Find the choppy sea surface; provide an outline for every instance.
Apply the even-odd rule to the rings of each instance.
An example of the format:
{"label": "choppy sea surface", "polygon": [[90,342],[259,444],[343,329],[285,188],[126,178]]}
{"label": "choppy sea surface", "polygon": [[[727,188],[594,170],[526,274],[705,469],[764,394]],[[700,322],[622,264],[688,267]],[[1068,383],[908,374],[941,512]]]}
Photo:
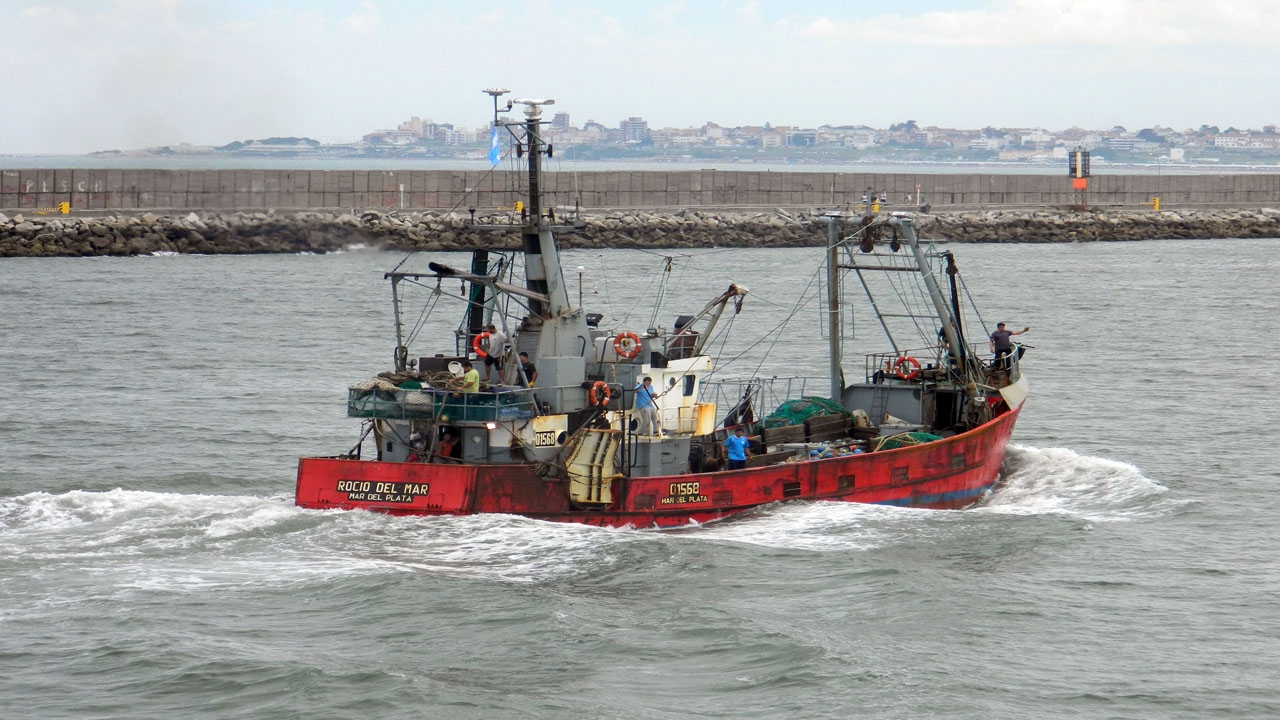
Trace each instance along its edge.
{"label": "choppy sea surface", "polygon": [[[1280,717],[1280,428],[1272,366],[1277,356],[1275,239],[952,247],[987,321],[1032,326],[1026,365],[1034,391],[1018,423],[1000,486],[976,508],[948,513],[833,503],[774,504],[732,521],[670,532],[598,529],[501,516],[419,519],[297,509],[291,502],[297,456],[341,452],[355,443],[360,421],[344,418],[345,387],[391,364],[390,299],[382,277],[402,256],[359,248],[331,255],[0,259],[0,716],[23,718],[1213,718]],[[724,350],[727,375],[825,373],[817,306],[796,311],[795,297],[811,291],[821,249],[707,250],[678,255],[661,318],[698,309],[732,279],[753,290]],[[586,305],[620,327],[647,328],[664,257],[643,251],[566,251],[572,289],[581,264]],[[449,346],[456,317],[445,313],[421,335]]]}

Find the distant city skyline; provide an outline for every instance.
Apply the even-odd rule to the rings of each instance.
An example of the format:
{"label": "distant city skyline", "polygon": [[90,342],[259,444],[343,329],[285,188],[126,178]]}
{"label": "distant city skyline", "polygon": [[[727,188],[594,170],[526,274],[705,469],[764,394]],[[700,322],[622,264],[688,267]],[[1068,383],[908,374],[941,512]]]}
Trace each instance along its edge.
{"label": "distant city skyline", "polygon": [[[1162,124],[1141,128],[1118,125],[1106,128],[1087,128],[1001,127],[989,124],[970,128],[954,128],[908,119],[882,128],[857,123],[830,121],[814,126],[803,126],[762,122],[733,126],[709,121],[698,126],[680,127],[653,127],[642,113],[610,124],[593,118],[579,121],[566,111],[546,112],[543,122],[547,134],[580,143],[583,133],[594,128],[602,131],[598,140],[613,142],[638,141],[717,129],[727,134],[739,134],[756,130],[789,132],[869,130],[881,135],[898,135],[900,131],[976,134],[992,131],[999,133],[1027,133],[1030,142],[1046,143],[1063,136],[1073,140],[1083,136],[1095,135],[1101,137],[1132,136],[1152,129],[1160,131],[1152,134],[1188,137],[1197,136],[1211,140],[1219,134],[1245,134],[1280,135],[1280,125],[1270,124],[1257,128],[1218,127],[1202,124],[1182,129]],[[416,116],[366,132],[349,143],[321,143],[327,145],[374,143],[394,144],[402,140],[407,144],[421,140],[434,140],[453,145],[488,143],[489,122],[473,127],[442,118]],[[320,141],[309,136],[291,134],[266,137],[232,138],[223,143],[203,144],[185,142],[170,144],[166,147],[192,146],[218,148],[252,141],[256,144],[292,138],[303,144],[313,144]],[[501,114],[509,119],[521,114],[517,108]],[[135,151],[149,148],[113,148],[100,150]]]}
{"label": "distant city skyline", "polygon": [[[815,128],[768,124],[727,127],[714,123],[685,128],[651,128],[643,116],[631,116],[612,127],[593,120],[576,124],[568,111],[545,112],[544,139],[581,159],[721,160],[753,162],[761,157],[806,162],[866,160],[950,162],[960,160],[1044,162],[1065,161],[1070,150],[1081,149],[1108,153],[1096,157],[1124,162],[1212,163],[1229,162],[1273,162],[1280,154],[1280,128],[1272,124],[1260,129],[1221,128],[1206,125],[1178,130],[1161,125],[1133,130],[1119,126],[1106,129],[1071,128],[1054,131],[1041,128],[940,128],[908,120],[883,129],[854,124],[824,123]],[[490,125],[467,129],[451,122],[415,116],[390,127],[367,133],[356,143],[323,145],[311,138],[279,137],[239,141],[213,149],[218,152],[264,156],[340,156],[478,159],[488,151]],[[162,155],[209,153],[208,146],[164,147],[152,150]]]}
{"label": "distant city skyline", "polygon": [[710,121],[724,126],[853,124],[882,128],[909,120],[944,128],[1151,128],[1193,129],[1203,125],[1255,130],[1280,122],[1280,98],[1270,91],[1280,80],[1280,6],[1261,0],[1231,0],[1209,5],[1181,0],[1083,0],[1058,5],[1035,0],[921,0],[906,7],[854,0],[721,0],[602,6],[578,0],[492,0],[472,9],[432,0],[232,0],[214,3],[174,0],[10,0],[0,4],[1,92],[9,100],[0,134],[0,153],[69,154],[181,144],[218,145],[249,138],[308,136],[329,144],[348,142],[417,114],[475,129],[488,121],[491,108],[484,87],[510,87],[514,96],[551,97],[580,123],[590,119],[612,126],[631,116],[645,117],[652,128],[699,127]]}
{"label": "distant city skyline", "polygon": [[[1271,123],[1255,128],[1228,126],[1223,127],[1202,123],[1180,128],[1161,123],[1140,127],[1130,127],[1118,124],[1103,128],[1090,128],[1078,126],[1054,128],[1039,126],[1001,126],[990,123],[966,128],[945,126],[909,118],[881,127],[855,122],[833,120],[810,126],[785,123],[758,122],[733,125],[717,122],[713,119],[697,125],[680,127],[669,126],[659,127],[650,124],[643,113],[625,118],[612,123],[595,118],[580,120],[558,106],[548,106],[543,114],[543,123],[548,132],[582,130],[597,127],[620,133],[627,140],[634,140],[653,132],[676,132],[716,127],[727,129],[764,128],[809,129],[857,127],[893,131],[902,126],[902,130],[933,129],[978,132],[987,129],[1006,131],[1042,131],[1055,134],[1087,132],[1111,134],[1118,129],[1127,134],[1137,133],[1147,129],[1160,129],[1189,134],[1250,133],[1277,134],[1280,124]],[[420,136],[427,132],[427,126],[441,126],[453,131],[466,132],[477,135],[488,133],[491,123],[487,121],[479,126],[471,127],[445,119],[416,115],[396,123],[394,129],[388,126],[364,134],[360,137],[367,142],[374,135],[392,136],[398,133]],[[522,115],[518,105],[500,114],[508,119]]]}

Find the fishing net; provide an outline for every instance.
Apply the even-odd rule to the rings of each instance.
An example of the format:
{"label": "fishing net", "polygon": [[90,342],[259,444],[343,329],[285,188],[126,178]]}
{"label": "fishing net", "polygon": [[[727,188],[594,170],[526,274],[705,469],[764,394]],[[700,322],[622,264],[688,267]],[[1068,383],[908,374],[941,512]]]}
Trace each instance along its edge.
{"label": "fishing net", "polygon": [[848,416],[849,412],[837,403],[826,398],[811,396],[805,396],[799,399],[784,402],[767,417],[764,422],[764,427],[779,427],[803,424],[805,420],[813,417],[831,415],[839,415]]}
{"label": "fishing net", "polygon": [[888,450],[922,444],[942,439],[941,436],[920,432],[906,432],[882,438],[876,443],[875,451]]}

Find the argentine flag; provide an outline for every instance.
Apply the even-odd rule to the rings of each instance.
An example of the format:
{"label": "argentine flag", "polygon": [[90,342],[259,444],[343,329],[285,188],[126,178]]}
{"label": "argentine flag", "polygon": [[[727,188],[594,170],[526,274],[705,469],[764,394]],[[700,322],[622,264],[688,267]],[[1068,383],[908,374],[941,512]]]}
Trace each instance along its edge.
{"label": "argentine flag", "polygon": [[500,161],[500,150],[498,130],[495,123],[492,130],[490,146],[488,157],[492,166],[498,165]]}

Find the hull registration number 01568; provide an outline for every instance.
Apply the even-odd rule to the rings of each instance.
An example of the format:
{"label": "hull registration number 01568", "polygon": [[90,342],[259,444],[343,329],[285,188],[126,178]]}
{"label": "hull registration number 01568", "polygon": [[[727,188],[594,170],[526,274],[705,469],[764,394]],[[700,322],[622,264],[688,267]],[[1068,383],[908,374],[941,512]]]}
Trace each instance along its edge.
{"label": "hull registration number 01568", "polygon": [[700,482],[678,482],[669,484],[669,495],[660,499],[660,503],[666,505],[697,503],[703,503],[708,502],[708,497],[700,492]]}
{"label": "hull registration number 01568", "polygon": [[551,447],[556,445],[556,439],[557,433],[553,430],[548,431],[534,431],[534,447]]}

